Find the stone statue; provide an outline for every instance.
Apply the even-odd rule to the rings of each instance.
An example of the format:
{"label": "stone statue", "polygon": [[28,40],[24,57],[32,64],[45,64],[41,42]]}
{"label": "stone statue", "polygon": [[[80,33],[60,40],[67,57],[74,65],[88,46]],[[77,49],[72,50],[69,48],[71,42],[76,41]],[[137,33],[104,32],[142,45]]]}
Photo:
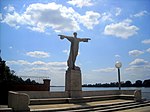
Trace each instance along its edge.
{"label": "stone statue", "polygon": [[87,41],[92,39],[88,38],[77,38],[77,33],[75,32],[72,34],[75,36],[71,36],[59,35],[57,36],[60,36],[60,39],[64,39],[64,38],[68,39],[71,43],[70,50],[69,58],[68,59],[67,64],[69,68],[70,69],[74,69],[74,70],[80,67],[76,67],[75,64],[76,58],[78,54],[79,44],[79,42],[89,42]]}

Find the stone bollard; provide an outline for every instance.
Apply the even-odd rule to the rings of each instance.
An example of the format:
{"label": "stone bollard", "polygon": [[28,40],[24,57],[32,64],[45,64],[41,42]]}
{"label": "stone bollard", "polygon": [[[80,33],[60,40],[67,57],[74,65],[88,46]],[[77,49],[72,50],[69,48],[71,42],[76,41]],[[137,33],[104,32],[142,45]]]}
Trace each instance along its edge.
{"label": "stone bollard", "polygon": [[134,101],[136,102],[140,102],[142,99],[141,90],[135,90],[134,95]]}
{"label": "stone bollard", "polygon": [[30,102],[30,99],[28,95],[24,93],[20,93],[12,91],[9,91],[8,96],[8,107],[13,109],[13,111],[30,111],[30,108],[28,107]]}

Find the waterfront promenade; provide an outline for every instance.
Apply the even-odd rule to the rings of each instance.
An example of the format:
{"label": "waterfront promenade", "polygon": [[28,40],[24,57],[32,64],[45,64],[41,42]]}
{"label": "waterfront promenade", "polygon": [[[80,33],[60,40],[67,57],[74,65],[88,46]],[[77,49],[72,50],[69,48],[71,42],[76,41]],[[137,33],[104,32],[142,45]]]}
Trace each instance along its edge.
{"label": "waterfront promenade", "polygon": [[[39,105],[30,105],[29,108],[30,108],[30,112],[49,112],[53,111],[62,112],[84,112],[88,111],[93,112],[108,112],[112,111],[119,112],[149,112],[150,110],[150,101],[148,101],[141,103],[136,103],[132,100],[126,100],[119,99],[115,100],[99,101],[94,101],[83,103],[69,103],[55,104]],[[12,109],[7,107],[6,105],[4,106],[1,105],[0,108],[0,112],[12,112]]]}
{"label": "waterfront promenade", "polygon": [[132,112],[136,111],[137,112],[149,112],[150,110],[150,102],[140,103],[136,103],[131,100],[126,100],[119,99],[115,100],[99,101],[92,102],[80,103],[58,104],[42,105],[30,106],[30,111],[35,112],[44,111],[42,112],[53,111],[57,111],[74,112],[84,112],[88,111],[95,112],[108,112],[112,111],[125,112]]}

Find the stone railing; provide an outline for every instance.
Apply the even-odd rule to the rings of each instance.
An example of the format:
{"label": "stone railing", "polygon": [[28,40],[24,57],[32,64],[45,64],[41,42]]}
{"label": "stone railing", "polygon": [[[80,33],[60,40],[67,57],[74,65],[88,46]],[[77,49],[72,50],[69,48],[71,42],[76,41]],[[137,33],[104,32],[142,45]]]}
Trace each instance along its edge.
{"label": "stone railing", "polygon": [[45,98],[68,98],[68,92],[66,91],[60,92],[56,92],[42,91],[18,91],[16,92],[28,94],[29,95],[31,99],[39,99],[42,98],[40,99]]}
{"label": "stone railing", "polygon": [[[71,100],[71,98],[69,98],[69,95],[67,91],[63,92],[56,92],[40,91],[19,91],[15,92],[9,91],[8,100],[8,107],[12,108],[15,111],[27,111],[29,110],[29,106],[28,108],[30,101],[30,99],[36,99],[53,98],[66,98]],[[78,99],[82,99],[82,97],[89,97],[91,99],[95,97],[100,98],[100,99],[106,97],[107,100],[109,100],[109,98],[114,97],[112,98],[127,99],[131,98],[136,102],[138,102],[142,100],[141,94],[141,90],[120,90],[122,91],[116,90],[108,90],[104,91],[82,91],[81,93],[82,95],[83,96]],[[76,100],[75,98],[74,100]]]}
{"label": "stone railing", "polygon": [[19,84],[13,85],[11,86],[11,90],[16,91],[50,91],[50,80],[48,79],[43,79],[43,82],[45,83],[41,84]]}
{"label": "stone railing", "polygon": [[[135,97],[136,98],[142,99],[141,98],[141,96],[139,95],[141,92],[141,90],[120,90],[122,91],[116,90],[106,90],[104,91],[82,91],[81,93],[83,98],[84,97],[99,96],[115,95],[127,95],[131,96],[130,95]],[[41,91],[19,91],[17,92],[24,93],[25,93],[29,95],[31,99],[46,98],[68,98],[69,96],[68,92],[67,91],[57,92]],[[136,92],[134,91],[138,91],[138,93]]]}
{"label": "stone railing", "polygon": [[30,100],[29,95],[25,94],[26,93],[21,93],[10,91],[9,90],[8,99],[8,107],[13,109],[13,111],[28,111],[31,109],[27,106],[29,106]]}

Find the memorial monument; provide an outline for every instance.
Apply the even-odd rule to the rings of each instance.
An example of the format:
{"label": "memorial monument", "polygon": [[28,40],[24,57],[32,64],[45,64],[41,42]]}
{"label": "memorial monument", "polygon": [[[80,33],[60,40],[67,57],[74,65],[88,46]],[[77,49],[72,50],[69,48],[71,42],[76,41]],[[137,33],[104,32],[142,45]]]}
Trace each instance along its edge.
{"label": "memorial monument", "polygon": [[60,39],[64,39],[65,38],[69,41],[71,42],[70,49],[69,57],[67,61],[67,64],[68,68],[66,72],[65,81],[65,91],[68,91],[69,95],[69,97],[79,97],[83,96],[81,94],[82,88],[81,73],[80,67],[76,66],[75,65],[76,58],[78,54],[79,47],[79,43],[82,42],[89,42],[87,41],[92,39],[88,38],[77,38],[77,33],[75,32],[74,31],[73,36],[57,35],[60,36]]}

